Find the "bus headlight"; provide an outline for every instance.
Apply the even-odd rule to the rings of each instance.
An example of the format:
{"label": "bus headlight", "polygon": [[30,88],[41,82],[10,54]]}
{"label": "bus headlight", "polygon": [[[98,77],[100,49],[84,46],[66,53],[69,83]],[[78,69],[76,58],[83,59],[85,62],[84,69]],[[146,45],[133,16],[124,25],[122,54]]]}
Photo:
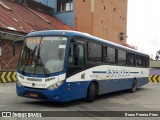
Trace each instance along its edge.
{"label": "bus headlight", "polygon": [[55,83],[48,87],[49,90],[53,90],[57,88],[63,84],[64,83],[64,79],[63,81],[58,81],[60,82]]}
{"label": "bus headlight", "polygon": [[16,83],[19,87],[22,86],[21,82],[17,79]]}
{"label": "bus headlight", "polygon": [[[22,85],[18,78],[18,74],[16,74],[16,79],[17,77],[16,83],[19,87],[22,86]],[[19,76],[20,76],[20,75],[19,74]]]}

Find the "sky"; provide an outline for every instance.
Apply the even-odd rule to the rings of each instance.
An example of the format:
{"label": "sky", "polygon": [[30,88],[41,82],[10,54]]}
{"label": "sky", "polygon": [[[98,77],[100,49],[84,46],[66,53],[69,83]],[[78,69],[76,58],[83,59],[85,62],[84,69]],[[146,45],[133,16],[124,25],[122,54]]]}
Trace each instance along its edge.
{"label": "sky", "polygon": [[134,45],[138,47],[138,50],[148,54],[151,56],[153,55],[153,58],[155,58],[156,53],[159,49],[160,51],[160,0],[128,0],[128,9],[127,28],[127,37],[128,35],[127,41],[130,45]]}

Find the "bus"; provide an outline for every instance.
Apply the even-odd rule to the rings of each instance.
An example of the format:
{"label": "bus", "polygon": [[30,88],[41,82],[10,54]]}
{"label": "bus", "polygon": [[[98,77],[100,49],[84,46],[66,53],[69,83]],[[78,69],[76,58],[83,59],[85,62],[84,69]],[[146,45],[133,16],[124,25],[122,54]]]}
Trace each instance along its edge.
{"label": "bus", "polygon": [[74,100],[79,99],[85,99],[90,102],[94,101],[95,96],[117,91],[124,90],[130,90],[131,92],[135,92],[137,88],[148,83],[149,69],[149,57],[148,55],[133,49],[90,35],[90,34],[73,31],[59,30],[47,30],[43,31],[39,31],[30,33],[26,35],[22,49],[20,53],[19,58],[17,73],[16,91],[18,96],[49,101],[58,102],[65,102]]}

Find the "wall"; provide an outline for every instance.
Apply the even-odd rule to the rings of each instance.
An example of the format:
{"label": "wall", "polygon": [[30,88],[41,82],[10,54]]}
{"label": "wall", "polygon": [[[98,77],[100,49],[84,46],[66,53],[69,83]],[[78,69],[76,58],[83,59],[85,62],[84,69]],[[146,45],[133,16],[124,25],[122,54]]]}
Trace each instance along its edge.
{"label": "wall", "polygon": [[59,12],[55,11],[57,10],[57,5],[56,1],[58,0],[36,0],[34,1],[41,2],[43,4],[44,4],[53,8],[54,8],[55,12],[54,10],[53,16],[57,17],[59,19],[65,23],[69,25],[74,28],[74,4],[75,0],[73,0],[73,11],[67,12]]}
{"label": "wall", "polygon": [[75,25],[75,29],[79,31],[84,32],[91,34],[93,33],[92,27],[93,27],[92,19],[91,6],[91,0],[85,0],[85,2],[82,1],[84,0],[76,0],[75,5],[75,23],[74,21]]}
{"label": "wall", "polygon": [[34,0],[41,3],[50,7],[55,8],[55,0]]}
{"label": "wall", "polygon": [[150,60],[150,68],[160,68],[160,60]]}
{"label": "wall", "polygon": [[[75,4],[75,26],[77,30],[81,31],[86,32],[93,35],[101,38],[106,39],[110,41],[115,42],[119,44],[124,44],[126,41],[126,37],[123,41],[119,40],[119,33],[122,32],[126,34],[123,36],[126,36],[127,20],[127,0],[96,0],[95,1],[95,3],[92,3],[94,0],[85,0],[85,2],[82,1],[84,0],[77,0]],[[94,10],[93,8],[92,6],[94,6]]]}
{"label": "wall", "polygon": [[74,28],[74,12],[75,4],[75,0],[73,0],[73,11],[65,12],[57,12],[56,9],[57,11],[57,6],[56,2],[55,1],[56,6],[55,4],[55,10],[54,16],[56,17],[65,23],[69,25]]}
{"label": "wall", "polygon": [[150,70],[149,74],[152,75],[160,75],[160,69],[150,69]]}

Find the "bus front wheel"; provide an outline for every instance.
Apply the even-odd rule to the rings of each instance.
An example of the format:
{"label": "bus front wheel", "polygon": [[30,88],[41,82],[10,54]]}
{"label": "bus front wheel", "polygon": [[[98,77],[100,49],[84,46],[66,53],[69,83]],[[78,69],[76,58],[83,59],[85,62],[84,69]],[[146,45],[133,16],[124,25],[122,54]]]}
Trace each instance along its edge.
{"label": "bus front wheel", "polygon": [[91,83],[88,88],[87,97],[87,101],[89,102],[93,102],[95,98],[96,91],[95,84],[93,83]]}
{"label": "bus front wheel", "polygon": [[132,85],[130,91],[130,92],[134,93],[136,91],[137,87],[137,80],[135,78],[132,83]]}

